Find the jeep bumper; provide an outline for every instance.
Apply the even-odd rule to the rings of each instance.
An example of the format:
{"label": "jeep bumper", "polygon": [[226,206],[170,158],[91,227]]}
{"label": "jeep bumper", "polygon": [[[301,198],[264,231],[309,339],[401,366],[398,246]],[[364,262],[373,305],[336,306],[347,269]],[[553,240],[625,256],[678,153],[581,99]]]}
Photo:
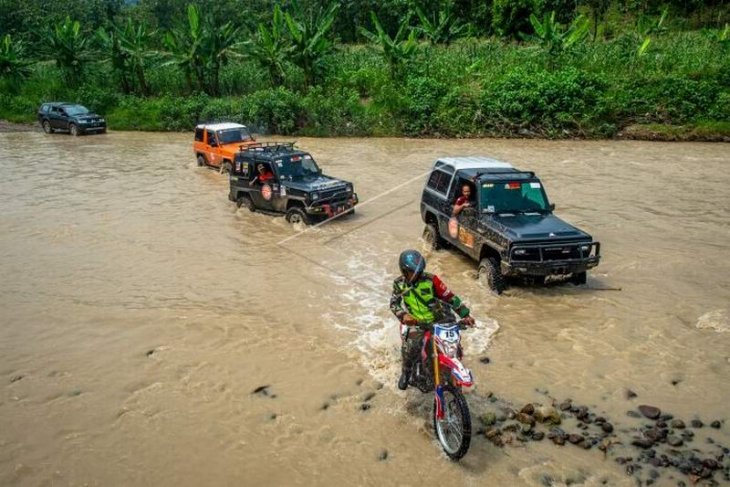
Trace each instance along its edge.
{"label": "jeep bumper", "polygon": [[353,193],[349,198],[340,201],[320,202],[316,203],[316,204],[306,208],[307,215],[316,216],[331,218],[348,211],[355,207],[359,201],[356,193]]}
{"label": "jeep bumper", "polygon": [[597,266],[600,261],[600,243],[596,242],[589,243],[563,244],[540,246],[516,246],[511,249],[508,259],[501,259],[501,270],[504,276],[539,276],[562,275],[584,272]]}

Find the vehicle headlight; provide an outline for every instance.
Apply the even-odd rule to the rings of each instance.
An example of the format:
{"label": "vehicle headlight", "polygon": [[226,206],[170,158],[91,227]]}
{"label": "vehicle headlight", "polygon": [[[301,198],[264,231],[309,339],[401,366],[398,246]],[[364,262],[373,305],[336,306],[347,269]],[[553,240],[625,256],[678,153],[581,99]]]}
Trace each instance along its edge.
{"label": "vehicle headlight", "polygon": [[346,187],[346,189],[348,193],[352,193],[353,192],[353,188],[352,184],[347,184]]}
{"label": "vehicle headlight", "polygon": [[581,251],[585,253],[589,253],[591,248],[591,246],[589,245],[582,245],[580,248]]}
{"label": "vehicle headlight", "polygon": [[316,192],[312,192],[310,196],[313,201],[319,199],[319,194]]}
{"label": "vehicle headlight", "polygon": [[105,119],[104,118],[100,118],[98,121],[102,123],[105,123]]}
{"label": "vehicle headlight", "polygon": [[79,120],[79,123],[82,124],[87,124],[91,122],[88,120]]}
{"label": "vehicle headlight", "polygon": [[525,249],[518,249],[513,253],[516,255],[525,255],[527,254],[527,250]]}

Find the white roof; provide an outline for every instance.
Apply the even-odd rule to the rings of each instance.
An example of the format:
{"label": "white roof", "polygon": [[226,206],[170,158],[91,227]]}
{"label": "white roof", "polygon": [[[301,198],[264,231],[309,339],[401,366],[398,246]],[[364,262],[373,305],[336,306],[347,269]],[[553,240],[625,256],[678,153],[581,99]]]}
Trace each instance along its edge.
{"label": "white roof", "polygon": [[510,169],[514,167],[511,164],[488,157],[478,156],[465,156],[461,157],[443,157],[438,159],[438,161],[451,166],[457,170],[470,169]]}
{"label": "white roof", "polygon": [[237,123],[216,123],[214,124],[200,124],[195,128],[204,128],[217,131],[218,130],[232,129],[239,128],[246,128],[245,126]]}

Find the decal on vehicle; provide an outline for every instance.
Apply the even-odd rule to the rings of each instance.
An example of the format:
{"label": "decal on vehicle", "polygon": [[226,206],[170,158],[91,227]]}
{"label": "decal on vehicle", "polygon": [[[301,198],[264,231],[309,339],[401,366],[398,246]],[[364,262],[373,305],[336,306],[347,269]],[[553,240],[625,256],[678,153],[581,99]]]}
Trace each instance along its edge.
{"label": "decal on vehicle", "polygon": [[460,242],[469,248],[474,248],[474,243],[475,239],[474,234],[469,232],[463,227],[459,227],[458,238]]}
{"label": "decal on vehicle", "polygon": [[271,200],[273,192],[272,193],[272,188],[268,184],[264,184],[261,189],[261,194],[264,199],[264,200],[269,201]]}
{"label": "decal on vehicle", "polygon": [[448,231],[451,238],[456,239],[458,235],[458,231],[459,227],[457,219],[453,217],[449,220],[448,225]]}
{"label": "decal on vehicle", "polygon": [[241,162],[236,160],[235,167],[236,172],[241,172]]}
{"label": "decal on vehicle", "polygon": [[287,196],[286,187],[282,185],[280,191],[280,195],[282,196]]}
{"label": "decal on vehicle", "polygon": [[539,189],[541,186],[539,182],[531,182],[530,185],[531,188],[535,189]]}

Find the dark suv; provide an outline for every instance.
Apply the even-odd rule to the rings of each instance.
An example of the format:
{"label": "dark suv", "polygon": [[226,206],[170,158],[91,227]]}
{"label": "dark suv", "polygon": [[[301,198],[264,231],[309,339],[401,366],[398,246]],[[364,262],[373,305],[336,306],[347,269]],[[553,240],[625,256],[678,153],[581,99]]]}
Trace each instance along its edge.
{"label": "dark suv", "polygon": [[354,207],[358,202],[358,198],[350,182],[324,175],[310,154],[298,149],[291,143],[270,142],[244,147],[235,155],[233,169],[230,175],[230,186],[229,199],[236,202],[239,207],[244,206],[253,211],[260,211],[266,213],[285,214],[289,223],[303,223],[308,224],[337,216],[343,213],[349,214],[354,213]]}
{"label": "dark suv", "polygon": [[61,102],[43,103],[38,111],[38,119],[43,129],[46,133],[50,134],[58,130],[68,131],[71,135],[76,136],[87,133],[105,133],[107,129],[106,121],[103,117],[91,112],[85,107],[78,104]]}
{"label": "dark suv", "polygon": [[[519,171],[507,163],[484,157],[450,157],[437,160],[424,189],[421,204],[421,214],[425,223],[424,238],[435,250],[449,243],[479,263],[478,278],[497,295],[505,289],[507,277],[525,277],[540,283],[544,282],[546,276],[569,276],[573,284],[585,284],[587,270],[599,265],[601,245],[588,234],[553,215],[554,205],[550,204],[542,184],[533,172]],[[473,199],[457,216],[453,216],[455,202],[465,185],[469,187]]]}

